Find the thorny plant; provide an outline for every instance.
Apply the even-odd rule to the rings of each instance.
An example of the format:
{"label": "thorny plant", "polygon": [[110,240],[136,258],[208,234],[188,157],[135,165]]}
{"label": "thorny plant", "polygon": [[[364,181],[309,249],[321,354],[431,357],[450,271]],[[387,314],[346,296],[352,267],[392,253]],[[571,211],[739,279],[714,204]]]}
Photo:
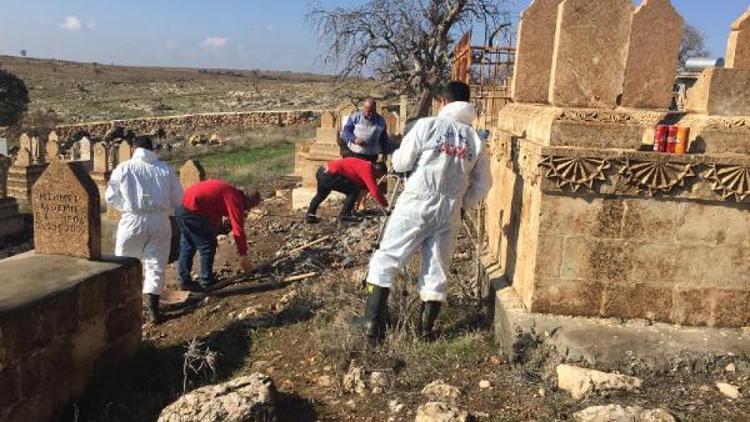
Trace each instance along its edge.
{"label": "thorny plant", "polygon": [[216,375],[216,361],[219,353],[210,350],[209,346],[204,347],[202,342],[195,338],[188,342],[186,347],[186,351],[183,356],[184,357],[183,368],[183,394],[186,393],[188,381],[191,375],[198,376],[202,374],[208,376],[210,372],[210,377],[213,381]]}

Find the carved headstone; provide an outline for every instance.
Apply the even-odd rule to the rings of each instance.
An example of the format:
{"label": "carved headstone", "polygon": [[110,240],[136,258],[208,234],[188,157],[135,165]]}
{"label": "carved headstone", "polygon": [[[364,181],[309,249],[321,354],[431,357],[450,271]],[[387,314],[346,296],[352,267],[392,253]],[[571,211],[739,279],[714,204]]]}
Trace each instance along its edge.
{"label": "carved headstone", "polygon": [[52,131],[49,133],[48,140],[49,142],[56,141],[59,143],[59,138],[58,134],[54,131]]}
{"label": "carved headstone", "polygon": [[84,137],[78,141],[79,157],[80,161],[87,161],[92,159],[92,145],[90,140],[88,137]]}
{"label": "carved headstone", "polygon": [[107,172],[107,149],[105,145],[101,142],[94,144],[93,153],[93,171],[96,172],[103,173]]}
{"label": "carved headstone", "polygon": [[32,158],[30,150],[26,148],[20,148],[17,153],[14,165],[24,167],[31,165],[32,161]]}
{"label": "carved headstone", "polygon": [[518,31],[518,39],[512,88],[512,97],[515,102],[526,103],[547,103],[549,95],[550,83],[550,77],[554,48],[558,9],[561,0],[534,0],[528,8],[523,11]]}
{"label": "carved headstone", "polygon": [[97,188],[80,163],[52,162],[33,187],[34,244],[37,253],[55,255],[62,255],[85,258],[95,260],[101,258],[101,227],[99,197]]}
{"label": "carved headstone", "polygon": [[726,67],[737,69],[750,69],[750,8],[738,20],[733,23],[730,34],[726,54]]}
{"label": "carved headstone", "polygon": [[614,109],[617,105],[617,100],[622,91],[633,8],[632,0],[565,0],[559,5],[552,69],[549,101],[553,105],[561,107],[572,107]]}
{"label": "carved headstone", "polygon": [[671,4],[670,0],[644,0],[633,15],[632,27],[623,90],[622,105],[627,107],[657,109],[669,109],[673,96],[673,88],[676,75],[678,55],[684,21]]}
{"label": "carved headstone", "polygon": [[395,113],[390,111],[386,111],[382,114],[386,124],[386,129],[389,135],[395,134],[399,132],[398,115]]}
{"label": "carved headstone", "polygon": [[30,151],[31,153],[32,148],[31,143],[31,139],[26,133],[22,133],[19,138],[19,149],[24,149],[24,148]]}
{"label": "carved headstone", "polygon": [[117,148],[118,154],[117,163],[121,163],[128,160],[132,157],[132,146],[126,140],[122,140]]}
{"label": "carved headstone", "polygon": [[51,162],[59,159],[60,149],[58,141],[55,139],[50,139],[46,145],[46,155],[47,159]]}
{"label": "carved headstone", "polygon": [[206,174],[205,170],[200,163],[196,160],[188,160],[180,169],[179,173],[180,177],[180,182],[183,188],[184,189],[206,179]]}
{"label": "carved headstone", "polygon": [[329,111],[325,111],[321,113],[320,123],[320,127],[323,128],[335,128],[336,126],[336,119],[333,113]]}
{"label": "carved headstone", "polygon": [[0,155],[7,156],[5,157],[9,156],[8,146],[7,141],[8,140],[4,138],[0,138]]}

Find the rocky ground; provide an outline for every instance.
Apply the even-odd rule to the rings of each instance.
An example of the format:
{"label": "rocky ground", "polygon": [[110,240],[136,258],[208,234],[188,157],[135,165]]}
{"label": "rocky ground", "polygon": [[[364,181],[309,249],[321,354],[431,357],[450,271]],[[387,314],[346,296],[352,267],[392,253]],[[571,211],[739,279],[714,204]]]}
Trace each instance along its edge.
{"label": "rocky ground", "polygon": [[[399,281],[390,303],[391,331],[383,345],[371,348],[360,333],[348,327],[347,320],[361,311],[363,304],[362,279],[380,221],[376,216],[361,224],[341,226],[332,218],[338,207],[324,208],[322,224],[304,225],[299,212],[289,212],[291,180],[283,178],[264,186],[265,203],[251,214],[247,226],[251,251],[257,264],[277,261],[273,268],[213,294],[180,302],[175,292],[166,295],[169,320],[162,325],[144,327],[144,345],[135,358],[99,376],[84,397],[68,410],[80,420],[125,421],[178,420],[268,420],[269,403],[278,420],[447,421],[471,420],[504,421],[606,420],[641,421],[744,421],[750,419],[750,365],[744,360],[721,362],[703,367],[632,379],[557,367],[560,358],[549,355],[541,341],[515,362],[508,362],[496,350],[484,311],[473,296],[476,269],[471,237],[463,230],[453,264],[451,298],[437,325],[441,336],[434,344],[421,341],[412,336],[410,320],[415,313],[416,295],[409,274]],[[233,245],[222,237],[217,265],[225,279],[236,273]],[[280,262],[284,254],[321,238],[320,242]],[[739,396],[729,398],[735,392],[716,382],[724,382],[739,388]]]}
{"label": "rocky ground", "polygon": [[353,89],[330,76],[270,71],[140,67],[4,56],[0,56],[0,67],[22,78],[29,90],[30,102],[27,120],[37,126],[55,123],[73,123],[142,117],[214,112],[297,109],[325,109],[337,107],[343,98],[351,94],[362,96],[376,86],[368,81],[355,81]]}

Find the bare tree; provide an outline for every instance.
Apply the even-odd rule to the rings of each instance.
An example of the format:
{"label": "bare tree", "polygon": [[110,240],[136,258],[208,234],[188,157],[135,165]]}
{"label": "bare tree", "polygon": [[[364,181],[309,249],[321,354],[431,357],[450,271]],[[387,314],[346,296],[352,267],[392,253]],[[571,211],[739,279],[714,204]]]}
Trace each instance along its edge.
{"label": "bare tree", "polygon": [[22,57],[26,57],[27,55],[27,50],[23,49],[21,51],[20,49],[20,54]]}
{"label": "bare tree", "polygon": [[710,54],[706,47],[706,35],[692,25],[686,23],[683,28],[683,30],[679,53],[679,65],[684,68],[686,62],[689,58],[696,57],[704,57]]}
{"label": "bare tree", "polygon": [[312,5],[308,18],[326,47],[325,61],[339,66],[338,72],[342,77],[373,73],[391,87],[399,91],[417,95],[419,100],[417,109],[411,115],[419,117],[429,114],[434,86],[449,75],[451,48],[460,32],[479,25],[484,25],[485,33],[494,34],[497,28],[507,24],[508,14],[504,12],[509,0],[368,0],[357,5],[346,7],[324,8],[318,2]]}
{"label": "bare tree", "polygon": [[26,111],[29,100],[28,91],[24,82],[19,78],[11,73],[0,69],[0,126],[10,126],[16,124],[21,118]]}

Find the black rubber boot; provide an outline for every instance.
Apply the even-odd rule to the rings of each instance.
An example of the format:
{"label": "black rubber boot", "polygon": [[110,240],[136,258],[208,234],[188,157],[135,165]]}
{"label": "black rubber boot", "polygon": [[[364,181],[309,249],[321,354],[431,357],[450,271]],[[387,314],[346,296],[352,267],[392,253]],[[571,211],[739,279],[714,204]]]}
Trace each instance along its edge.
{"label": "black rubber boot", "polygon": [[367,336],[371,339],[381,339],[385,333],[385,327],[387,306],[387,302],[389,294],[389,289],[371,284],[367,284],[368,296],[365,307],[365,315],[354,319],[352,324],[365,330]]}
{"label": "black rubber boot", "polygon": [[161,313],[159,309],[159,302],[160,296],[155,294],[146,294],[146,303],[149,316],[152,323],[156,324],[160,324],[163,320]]}
{"label": "black rubber boot", "polygon": [[442,303],[438,301],[428,301],[426,302],[422,302],[420,319],[419,320],[419,334],[421,338],[427,341],[432,341],[435,339],[435,335],[433,331],[434,324],[439,314]]}

